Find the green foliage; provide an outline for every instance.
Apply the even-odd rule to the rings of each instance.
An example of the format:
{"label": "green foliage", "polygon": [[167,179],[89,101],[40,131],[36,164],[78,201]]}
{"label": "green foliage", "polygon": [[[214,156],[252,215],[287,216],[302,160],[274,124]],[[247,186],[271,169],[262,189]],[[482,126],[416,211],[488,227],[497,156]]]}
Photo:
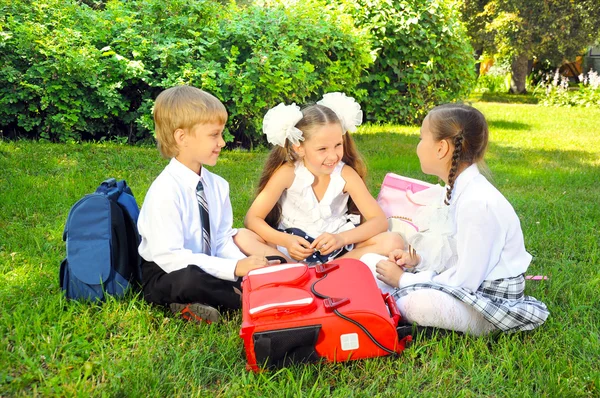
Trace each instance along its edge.
{"label": "green foliage", "polygon": [[0,46],[3,61],[0,69],[0,126],[9,126],[31,132],[33,137],[50,139],[58,137],[63,141],[79,137],[83,131],[90,136],[110,135],[115,125],[115,120],[130,106],[120,92],[125,79],[134,77],[137,71],[124,60],[103,58],[102,52],[92,43],[91,37],[83,27],[94,25],[92,15],[77,4],[55,0],[43,2],[2,2]]}
{"label": "green foliage", "polygon": [[471,39],[489,52],[497,53],[510,58],[523,53],[527,54],[528,58],[535,56],[540,60],[550,60],[556,63],[580,55],[585,48],[599,39],[598,34],[600,27],[600,3],[596,0],[460,0],[459,5]]}
{"label": "green foliage", "polygon": [[560,75],[558,70],[553,74],[548,74],[543,77],[536,88],[534,93],[540,97],[540,103],[547,106],[574,106],[593,107],[600,108],[600,77],[598,73],[592,70],[586,74],[580,75],[578,89],[571,89],[568,79]]}
{"label": "green foliage", "polygon": [[0,125],[6,130],[26,131],[30,137],[64,141],[125,135],[131,141],[149,136],[153,129],[151,110],[154,98],[162,89],[178,84],[192,84],[211,92],[224,102],[230,114],[227,132],[243,141],[257,141],[262,117],[268,108],[283,100],[305,101],[318,98],[323,92],[341,90],[360,95],[365,93],[354,88],[361,74],[371,61],[367,45],[347,18],[334,8],[316,0],[288,7],[278,5],[270,7],[252,6],[240,8],[236,5],[205,0],[160,0],[91,2],[92,7],[73,1],[46,0],[38,2],[0,0],[0,47],[4,61],[0,67]]}
{"label": "green foliage", "polygon": [[584,52],[586,48],[600,39],[598,32],[600,28],[600,1],[591,0],[459,0],[459,6],[463,20],[467,26],[470,37],[477,47],[491,53],[498,54],[511,60],[520,55],[524,55],[529,59],[535,57],[538,61],[549,60],[555,65],[562,63],[564,59],[573,59]]}
{"label": "green foliage", "polygon": [[548,61],[555,65],[559,65],[566,59],[574,60],[576,56],[582,55],[589,46],[600,40],[598,33],[600,29],[600,2],[595,0],[457,0],[462,17],[467,27],[470,38],[478,51],[490,53],[507,59],[512,65],[511,93],[524,93],[527,89],[528,61],[535,59],[540,62]]}
{"label": "green foliage", "polygon": [[510,65],[500,63],[499,65],[494,64],[485,74],[480,74],[477,79],[477,83],[474,92],[481,93],[505,93],[509,91],[510,71]]}
{"label": "green foliage", "polygon": [[426,114],[430,108],[441,103],[451,102],[464,98],[474,84],[474,63],[473,50],[467,39],[466,33],[457,13],[446,0],[396,0],[392,1],[378,0],[345,1],[346,7],[354,17],[357,25],[368,29],[372,37],[376,60],[364,77],[360,86],[369,92],[369,99],[364,104],[368,120],[379,122],[412,123],[420,121]]}
{"label": "green foliage", "polygon": [[323,2],[315,0],[300,2],[290,6],[279,4],[264,7],[252,6],[240,10],[228,20],[221,21],[213,40],[210,58],[217,62],[212,67],[217,69],[214,75],[202,77],[202,86],[211,86],[224,101],[232,119],[230,126],[236,133],[237,138],[256,141],[262,127],[262,119],[267,110],[280,102],[304,104],[319,99],[324,93],[332,91],[343,91],[360,99],[365,96],[365,92],[355,88],[364,70],[372,62],[368,49],[368,43],[358,35],[350,20],[339,11]]}

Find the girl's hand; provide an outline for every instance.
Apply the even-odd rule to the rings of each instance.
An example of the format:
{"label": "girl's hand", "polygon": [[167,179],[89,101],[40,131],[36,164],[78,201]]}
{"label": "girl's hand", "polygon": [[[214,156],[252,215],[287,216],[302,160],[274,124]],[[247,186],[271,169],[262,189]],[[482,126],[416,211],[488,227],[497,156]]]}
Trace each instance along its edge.
{"label": "girl's hand", "polygon": [[292,259],[299,261],[303,260],[313,253],[310,243],[305,239],[299,236],[291,235],[287,235],[286,240],[286,244],[283,246],[287,249],[288,253]]}
{"label": "girl's hand", "polygon": [[399,287],[400,279],[404,272],[402,268],[398,266],[395,262],[387,260],[381,260],[376,264],[376,268],[377,278],[385,283],[390,286],[395,287]]}
{"label": "girl's hand", "polygon": [[403,269],[408,269],[413,268],[420,263],[420,256],[416,252],[412,255],[408,252],[400,249],[396,249],[389,254],[389,261],[395,264]]}
{"label": "girl's hand", "polygon": [[323,255],[327,255],[337,249],[344,247],[345,243],[340,235],[338,234],[323,233],[317,237],[310,246],[311,249],[318,251]]}

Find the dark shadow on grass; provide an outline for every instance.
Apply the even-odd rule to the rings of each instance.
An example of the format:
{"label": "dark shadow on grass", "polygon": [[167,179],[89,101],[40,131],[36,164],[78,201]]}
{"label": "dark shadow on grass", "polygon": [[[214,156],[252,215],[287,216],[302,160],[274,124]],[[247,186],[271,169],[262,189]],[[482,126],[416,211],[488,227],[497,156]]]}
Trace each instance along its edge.
{"label": "dark shadow on grass", "polygon": [[494,129],[519,130],[530,130],[531,126],[529,124],[517,122],[508,121],[500,120],[492,120],[488,120],[488,125],[490,129]]}
{"label": "dark shadow on grass", "polygon": [[531,94],[519,94],[497,93],[482,93],[480,94],[473,94],[469,99],[469,101],[488,102],[504,103],[527,104],[536,104],[539,102],[537,98]]}

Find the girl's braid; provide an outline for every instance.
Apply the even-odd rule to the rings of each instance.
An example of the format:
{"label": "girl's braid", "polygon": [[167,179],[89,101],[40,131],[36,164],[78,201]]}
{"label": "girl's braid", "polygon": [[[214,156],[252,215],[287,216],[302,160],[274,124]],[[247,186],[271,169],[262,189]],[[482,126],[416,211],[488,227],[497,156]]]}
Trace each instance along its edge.
{"label": "girl's braid", "polygon": [[462,144],[463,138],[463,134],[461,130],[458,135],[454,137],[454,146],[455,146],[452,157],[452,162],[451,167],[449,172],[448,183],[446,193],[446,197],[444,201],[446,205],[450,205],[451,194],[452,192],[458,166],[461,155]]}

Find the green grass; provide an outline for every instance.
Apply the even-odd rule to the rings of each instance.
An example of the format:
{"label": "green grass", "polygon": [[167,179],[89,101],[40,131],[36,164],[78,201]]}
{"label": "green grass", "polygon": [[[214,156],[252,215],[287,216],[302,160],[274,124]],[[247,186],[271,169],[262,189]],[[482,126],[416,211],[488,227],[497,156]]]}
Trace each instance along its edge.
{"label": "green grass", "polygon": [[[91,191],[106,177],[126,178],[141,205],[149,185],[166,164],[155,149],[104,144],[61,145],[24,141],[0,142],[0,332],[0,396],[247,396],[463,396],[540,396],[559,397],[600,396],[600,303],[599,241],[600,231],[600,109],[548,108],[530,104],[475,103],[490,122],[491,140],[487,158],[496,186],[507,196],[520,216],[528,250],[535,256],[528,273],[549,275],[549,281],[528,282],[526,293],[544,301],[552,313],[546,324],[532,332],[477,338],[453,335],[418,341],[398,358],[377,358],[340,364],[301,365],[278,371],[255,374],[246,372],[242,341],[238,336],[241,316],[233,313],[221,324],[201,328],[174,318],[134,297],[97,306],[65,301],[58,286],[58,268],[65,251],[61,233],[70,206],[83,195]],[[354,137],[368,162],[370,173],[369,187],[374,195],[387,171],[436,182],[421,173],[415,149],[418,139],[418,127],[366,126]],[[240,227],[266,154],[264,150],[255,152],[229,151],[222,153],[219,163],[213,170],[230,181],[236,227]]]}

